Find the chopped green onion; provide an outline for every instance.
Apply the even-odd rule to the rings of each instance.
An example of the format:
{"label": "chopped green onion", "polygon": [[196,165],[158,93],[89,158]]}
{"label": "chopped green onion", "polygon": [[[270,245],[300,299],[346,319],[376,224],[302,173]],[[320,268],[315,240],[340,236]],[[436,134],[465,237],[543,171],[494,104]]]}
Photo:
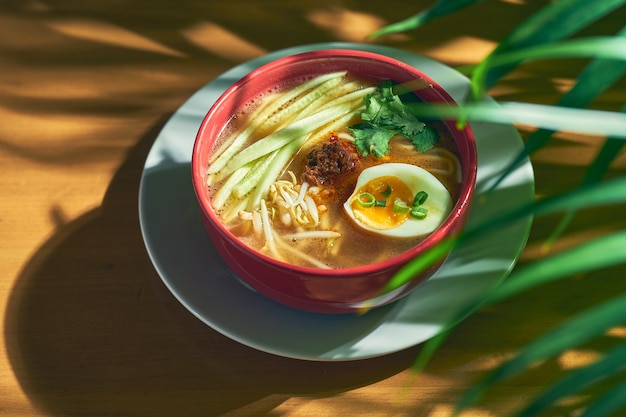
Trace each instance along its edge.
{"label": "chopped green onion", "polygon": [[413,203],[414,208],[415,207],[424,204],[428,197],[428,194],[424,191],[419,191],[415,196]]}
{"label": "chopped green onion", "polygon": [[367,208],[375,206],[376,200],[373,194],[367,192],[363,192],[358,195],[357,200],[358,204],[363,207]]}
{"label": "chopped green onion", "polygon": [[426,208],[420,207],[413,207],[411,210],[410,215],[415,218],[420,220],[426,218],[428,211]]}
{"label": "chopped green onion", "polygon": [[386,200],[375,200],[375,206],[378,207],[386,207]]}
{"label": "chopped green onion", "polygon": [[393,211],[395,213],[404,213],[410,210],[410,208],[406,202],[400,199],[396,199],[394,202]]}
{"label": "chopped green onion", "polygon": [[387,186],[384,192],[383,190],[381,193],[385,198],[388,198],[392,192],[392,187],[388,184],[386,184]]}

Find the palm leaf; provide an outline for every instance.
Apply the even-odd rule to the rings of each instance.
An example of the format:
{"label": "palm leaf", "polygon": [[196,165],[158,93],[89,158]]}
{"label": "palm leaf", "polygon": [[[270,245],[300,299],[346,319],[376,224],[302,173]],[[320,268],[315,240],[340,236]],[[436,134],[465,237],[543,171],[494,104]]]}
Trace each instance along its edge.
{"label": "palm leaf", "polygon": [[[488,61],[499,54],[521,48],[550,43],[563,39],[579,31],[625,4],[626,0],[561,0],[548,5],[519,25],[508,35],[484,61],[482,65],[488,65]],[[511,70],[514,66],[501,67],[496,71],[491,71],[487,78],[486,83],[487,88],[495,84],[500,78]]]}
{"label": "palm leaf", "polygon": [[494,303],[531,288],[574,274],[616,265],[626,262],[626,229],[590,241],[558,254],[553,255],[534,262],[512,274],[506,281],[492,292],[486,301],[488,303]]}
{"label": "palm leaf", "polygon": [[593,308],[582,312],[527,345],[512,359],[506,362],[497,368],[480,381],[462,396],[457,406],[457,411],[463,410],[478,400],[487,389],[493,385],[517,375],[529,367],[579,345],[593,338],[602,334],[609,329],[615,326],[626,323],[626,294],[622,294]]}
{"label": "palm leaf", "polygon": [[[496,288],[486,297],[460,311],[450,321],[451,325],[457,324],[463,319],[486,304],[492,304],[534,287],[550,282],[567,277],[574,273],[578,273],[619,264],[626,262],[626,230],[602,237],[555,255],[536,261],[522,269],[515,271],[506,281]],[[450,327],[446,331],[427,341],[412,367],[415,370],[420,371],[424,369],[430,359],[447,338],[454,328]]]}
{"label": "palm leaf", "polygon": [[435,5],[401,21],[388,25],[373,33],[370,37],[374,38],[384,35],[412,30],[422,26],[431,20],[442,17],[446,15],[451,14],[459,10],[480,2],[484,0],[439,0]]}
{"label": "palm leaf", "polygon": [[419,354],[416,359],[412,365],[411,369],[418,373],[422,371],[426,366],[429,361],[439,348],[445,341],[454,329],[454,327],[450,327],[431,338],[424,344]]}
{"label": "palm leaf", "polygon": [[[621,149],[626,145],[626,141],[615,138],[607,138],[602,148],[593,162],[587,171],[581,184],[586,185],[599,181],[608,170],[609,165],[616,159]],[[548,249],[554,242],[565,230],[577,212],[573,210],[569,210],[557,225],[553,233],[549,236],[544,245],[544,249]],[[622,111],[626,114],[626,106]]]}
{"label": "palm leaf", "polygon": [[626,114],[610,111],[570,108],[530,103],[512,102],[501,102],[497,105],[486,102],[466,103],[459,107],[416,103],[412,105],[412,109],[425,118],[439,118],[449,120],[456,120],[464,122],[481,121],[494,123],[511,124],[523,123],[541,128],[566,132],[575,132],[583,134],[606,136],[612,136],[618,139],[626,139]]}
{"label": "palm leaf", "polygon": [[[565,193],[554,196],[516,208],[493,218],[487,223],[478,225],[468,229],[458,236],[449,237],[431,249],[425,252],[420,256],[411,260],[393,276],[382,290],[383,293],[396,289],[410,281],[418,274],[422,272],[444,257],[447,252],[463,241],[476,238],[511,222],[534,215],[539,216],[547,215],[570,210],[576,210],[612,204],[626,203],[626,177],[621,177],[616,179],[593,184]],[[473,311],[478,306],[472,306]],[[623,254],[623,250],[618,252]]]}
{"label": "palm leaf", "polygon": [[[576,84],[557,101],[556,106],[572,108],[583,108],[590,104],[594,99],[617,81],[626,71],[626,61],[606,59],[594,59],[579,75]],[[492,189],[497,187],[513,170],[529,156],[548,142],[554,131],[545,129],[538,129],[526,138],[523,151],[519,152],[494,183]],[[604,158],[595,162],[591,169],[602,173],[610,161],[603,163],[608,160]],[[626,37],[626,27],[615,36]],[[626,113],[626,107],[622,110]]]}
{"label": "palm leaf", "polygon": [[[583,181],[583,185],[588,185],[598,181],[607,171],[610,163],[614,161],[623,147],[626,143],[622,140],[617,138],[608,138],[605,142],[597,157],[587,171]],[[621,112],[626,113],[626,105]]]}
{"label": "palm leaf", "polygon": [[[471,69],[473,97],[478,101],[503,76],[519,65],[530,60],[562,58],[595,58],[581,74],[576,85],[558,101],[557,107],[518,103],[505,103],[494,107],[481,102],[464,103],[461,109],[424,108],[425,115],[465,121],[479,120],[500,123],[516,123],[529,124],[539,128],[528,140],[523,151],[504,172],[494,187],[532,153],[545,145],[555,131],[569,131],[607,136],[606,143],[588,170],[580,188],[571,192],[542,200],[500,215],[489,224],[467,230],[461,235],[447,240],[424,256],[414,260],[399,272],[389,284],[388,290],[400,286],[465,239],[471,239],[509,222],[531,215],[540,216],[560,212],[567,213],[553,237],[557,236],[577,210],[607,204],[626,202],[626,178],[599,182],[618,152],[624,145],[626,115],[585,109],[596,97],[613,84],[625,71],[626,43],[617,37],[565,40],[625,4],[626,0],[559,0],[548,5],[514,29],[483,62]],[[523,348],[516,357],[496,369],[469,391],[459,402],[458,411],[477,400],[490,386],[520,373],[536,362],[545,360],[596,337],[612,326],[626,322],[626,293],[591,309],[583,312]],[[535,286],[580,272],[617,264],[626,261],[626,232],[621,231],[545,258],[517,271],[490,296],[468,307],[449,323],[454,325],[486,302],[495,302]],[[626,361],[626,346],[620,346],[596,363],[568,375],[528,406],[521,416],[528,417],[546,408],[557,400],[611,375]],[[439,0],[433,7],[379,31],[375,35],[414,29],[436,18],[479,2],[468,0],[447,1]],[[604,416],[626,405],[626,383],[620,383],[590,405],[584,417]],[[414,369],[422,369],[446,338],[451,328],[427,342],[414,365]],[[625,37],[624,29],[618,37]]]}
{"label": "palm leaf", "polygon": [[585,411],[580,417],[604,417],[618,410],[626,404],[626,381],[623,381],[615,386],[614,388],[604,395],[599,398],[590,406]]}
{"label": "palm leaf", "polygon": [[[426,341],[412,368],[417,371],[424,369],[429,360],[443,343],[454,326],[488,302],[493,303],[535,286],[569,276],[574,271],[584,271],[622,263],[626,258],[626,230],[587,243],[563,253],[537,261],[521,270],[517,271],[490,295],[477,302],[467,306],[450,319],[445,333]],[[508,223],[530,215],[542,216],[572,209],[577,210],[610,204],[626,203],[626,178],[621,177],[614,180],[591,184],[585,187],[536,202],[502,214],[487,224],[479,225],[454,238],[448,238],[444,244],[435,247],[421,256],[412,260],[396,273],[383,289],[383,293],[393,290],[405,284],[444,256],[445,252],[466,239],[476,238]]]}
{"label": "palm leaf", "polygon": [[605,354],[603,358],[591,364],[571,372],[554,384],[524,407],[515,417],[530,417],[538,414],[546,409],[559,400],[569,395],[574,394],[583,389],[592,386],[601,381],[619,372],[623,371],[623,366],[626,361],[626,343],[622,343]]}
{"label": "palm leaf", "polygon": [[621,37],[605,36],[607,37],[583,38],[545,44],[516,49],[512,51],[493,54],[478,65],[473,72],[472,81],[472,89],[475,99],[483,97],[487,88],[487,77],[489,72],[495,68],[508,68],[529,60],[568,58],[595,58],[621,60],[626,60],[626,38]]}
{"label": "palm leaf", "polygon": [[[626,71],[626,62],[612,59],[594,59],[579,76],[577,82],[572,89],[562,96],[556,105],[564,107],[585,107],[596,97],[616,82]],[[491,187],[492,191],[523,161],[534,152],[544,146],[552,136],[554,130],[538,129],[527,138],[523,148],[503,171]],[[607,170],[609,166],[625,143],[613,138],[607,138],[604,146],[586,173],[583,184],[587,184],[599,180]],[[568,211],[564,216],[544,245],[547,250],[554,242],[565,230],[575,215],[575,211]],[[626,37],[626,27],[616,35],[620,37]],[[626,114],[626,105],[621,111]]]}

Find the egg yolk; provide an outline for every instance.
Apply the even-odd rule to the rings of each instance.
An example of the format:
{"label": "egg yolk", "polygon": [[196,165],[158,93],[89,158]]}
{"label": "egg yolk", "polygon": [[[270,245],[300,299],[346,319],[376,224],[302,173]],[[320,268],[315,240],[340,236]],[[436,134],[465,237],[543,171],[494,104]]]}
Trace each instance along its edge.
{"label": "egg yolk", "polygon": [[[411,205],[414,197],[408,186],[399,178],[395,176],[381,176],[371,180],[359,188],[354,194],[356,196],[351,202],[351,207],[356,218],[363,223],[373,228],[382,229],[391,229],[397,227],[407,220],[409,215],[408,211],[402,212],[394,212],[394,202],[399,199]],[[372,206],[364,207],[358,200],[358,196],[364,193],[368,193],[372,195],[378,203]]]}

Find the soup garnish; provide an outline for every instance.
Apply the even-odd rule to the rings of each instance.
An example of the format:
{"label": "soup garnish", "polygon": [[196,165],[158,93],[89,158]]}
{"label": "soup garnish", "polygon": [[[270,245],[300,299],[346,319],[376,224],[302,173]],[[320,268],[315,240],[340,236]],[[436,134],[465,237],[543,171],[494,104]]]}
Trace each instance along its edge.
{"label": "soup garnish", "polygon": [[411,104],[404,101],[393,90],[393,83],[389,80],[385,80],[379,86],[375,93],[368,95],[365,100],[365,108],[360,115],[363,122],[348,127],[354,136],[357,149],[366,157],[370,152],[379,157],[387,154],[389,149],[388,143],[394,136],[399,135],[409,139],[418,151],[424,152],[432,148],[439,141],[439,134],[433,129],[420,120],[412,110]]}
{"label": "soup garnish", "polygon": [[404,252],[437,228],[447,217],[458,192],[461,172],[455,146],[443,122],[422,122],[412,111],[411,100],[418,100],[415,94],[402,91],[402,86],[388,81],[377,84],[357,78],[346,72],[336,72],[307,79],[257,98],[231,120],[222,133],[207,169],[207,181],[214,209],[226,226],[246,244],[279,260],[299,265],[323,268],[344,268],[376,262]]}

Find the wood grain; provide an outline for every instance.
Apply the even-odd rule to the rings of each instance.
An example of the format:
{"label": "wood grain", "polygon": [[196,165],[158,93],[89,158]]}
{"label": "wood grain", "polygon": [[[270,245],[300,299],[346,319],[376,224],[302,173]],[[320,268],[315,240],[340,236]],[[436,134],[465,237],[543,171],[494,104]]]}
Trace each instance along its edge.
{"label": "wood grain", "polygon": [[[13,0],[0,5],[0,318],[3,326],[0,348],[0,416],[335,416],[339,415],[449,417],[458,396],[483,374],[516,351],[518,347],[570,315],[611,296],[623,284],[624,266],[573,277],[570,281],[549,285],[475,314],[459,327],[422,376],[416,377],[409,369],[421,347],[374,359],[341,363],[318,363],[276,357],[243,346],[206,327],[179,304],[161,282],[147,256],[140,234],[137,207],[139,181],[145,157],[165,121],[192,93],[230,67],[270,51],[306,43],[333,41],[369,41],[363,37],[371,30],[416,13],[417,3],[394,0],[384,2],[323,0],[312,3],[283,1],[145,1],[81,2],[69,0]],[[412,51],[455,65],[478,62],[512,27],[539,7],[522,2],[487,2],[418,31],[381,39],[376,42]],[[497,387],[464,416],[504,416],[566,370],[593,358],[597,349],[625,336],[619,331]],[[535,157],[538,194],[558,192],[576,184],[599,141],[589,138],[563,137]],[[504,98],[550,102],[574,71],[554,64],[532,66],[494,91]],[[564,241],[571,243],[626,226],[622,207],[579,216]],[[557,219],[537,220],[521,262],[533,260]],[[588,398],[584,395],[561,405],[551,416],[572,415]],[[622,105],[625,96],[622,82],[620,93],[603,97],[605,106]],[[624,14],[606,19],[602,24],[620,28]],[[623,175],[626,159],[622,154],[612,171]]]}

